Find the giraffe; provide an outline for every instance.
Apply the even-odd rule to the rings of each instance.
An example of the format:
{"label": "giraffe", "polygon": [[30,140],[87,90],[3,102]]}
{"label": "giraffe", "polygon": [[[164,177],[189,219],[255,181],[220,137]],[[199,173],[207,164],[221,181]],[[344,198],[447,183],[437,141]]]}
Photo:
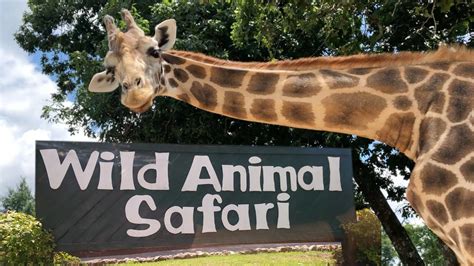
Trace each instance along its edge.
{"label": "giraffe", "polygon": [[474,52],[464,48],[441,47],[438,51],[429,53],[409,53],[310,58],[287,61],[264,63],[253,62],[247,63],[227,61],[195,53],[171,50],[176,38],[176,22],[171,19],[156,25],[154,37],[145,36],[127,10],[122,10],[122,17],[128,27],[126,33],[118,30],[112,17],[104,16],[104,22],[108,36],[109,50],[104,60],[106,70],[95,75],[89,85],[90,92],[111,92],[121,85],[121,103],[134,112],[144,112],[152,106],[154,98],[158,96],[171,97],[207,111],[238,119],[298,128],[353,134],[383,142],[397,149],[415,162],[407,190],[407,199],[429,227],[453,250],[461,264],[474,265]]}

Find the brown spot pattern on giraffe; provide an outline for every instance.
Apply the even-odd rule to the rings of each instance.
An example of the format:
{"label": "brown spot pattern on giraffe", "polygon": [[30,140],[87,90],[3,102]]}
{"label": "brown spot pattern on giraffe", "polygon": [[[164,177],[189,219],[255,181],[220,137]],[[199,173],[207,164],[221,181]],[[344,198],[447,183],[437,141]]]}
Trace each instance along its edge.
{"label": "brown spot pattern on giraffe", "polygon": [[450,171],[430,163],[428,163],[421,171],[419,177],[421,181],[422,185],[423,192],[430,194],[440,195],[445,192],[452,187],[457,184],[457,179],[454,173]]}
{"label": "brown spot pattern on giraffe", "polygon": [[419,138],[420,144],[419,152],[420,150],[420,155],[425,153],[432,149],[439,140],[441,136],[446,130],[446,124],[443,120],[439,118],[427,117],[421,122],[420,129],[420,136]]}
{"label": "brown spot pattern on giraffe", "polygon": [[430,77],[428,81],[417,87],[414,94],[415,98],[418,103],[418,107],[421,113],[426,113],[430,109],[431,109],[439,113],[443,109],[444,103],[444,95],[440,91],[445,83],[449,77],[449,74],[440,73],[436,73]]}
{"label": "brown spot pattern on giraffe", "polygon": [[176,79],[183,83],[184,83],[189,79],[189,75],[184,70],[177,68],[176,67],[173,71],[173,73]]}
{"label": "brown spot pattern on giraffe", "polygon": [[459,122],[464,120],[468,118],[474,107],[474,104],[472,100],[474,97],[474,83],[458,80],[454,80],[449,86],[448,90],[450,97],[450,103],[448,107],[448,119],[452,122]]}
{"label": "brown spot pattern on giraffe", "polygon": [[385,124],[381,130],[377,131],[377,135],[380,140],[393,147],[398,148],[401,152],[407,150],[412,140],[413,125],[415,121],[415,117],[413,113],[395,113],[390,115]]}
{"label": "brown spot pattern on giraffe", "polygon": [[283,105],[281,113],[287,120],[293,123],[300,124],[309,125],[313,125],[315,118],[314,114],[312,110],[312,105],[309,103],[292,102],[288,101],[283,101]]}
{"label": "brown spot pattern on giraffe", "polygon": [[460,168],[460,170],[466,181],[474,183],[474,157],[471,157],[470,159],[463,164]]}
{"label": "brown spot pattern on giraffe", "polygon": [[365,92],[357,92],[355,93],[340,93],[331,95],[325,98],[321,101],[326,110],[326,114],[324,120],[329,127],[335,128],[366,129],[368,123],[373,122],[387,106],[386,100],[382,97]]}
{"label": "brown spot pattern on giraffe", "polygon": [[283,96],[304,98],[302,97],[310,97],[316,95],[321,89],[314,79],[315,75],[311,73],[304,73],[306,74],[294,75],[289,75],[285,81],[283,88]]}
{"label": "brown spot pattern on giraffe", "polygon": [[447,111],[447,116],[450,121],[456,123],[456,122],[460,122],[468,118],[468,117],[471,113],[474,107],[474,103],[473,102],[471,97],[471,99],[458,97],[450,97],[449,103]]}
{"label": "brown spot pattern on giraffe", "polygon": [[456,79],[451,82],[451,83],[448,88],[449,94],[450,96],[459,97],[470,97],[470,98],[474,97],[474,83],[457,79]]}
{"label": "brown spot pattern on giraffe", "polygon": [[405,67],[404,71],[405,77],[405,78],[410,84],[417,83],[425,79],[429,72],[427,70],[416,67]]}
{"label": "brown spot pattern on giraffe", "polygon": [[178,87],[179,84],[177,82],[174,78],[170,78],[169,77],[168,82],[170,85],[170,86],[175,88]]}
{"label": "brown spot pattern on giraffe", "polygon": [[213,109],[217,106],[217,92],[214,88],[207,84],[201,85],[201,83],[194,81],[191,86],[190,90],[193,95],[202,107],[212,110]]}
{"label": "brown spot pattern on giraffe", "polygon": [[411,205],[419,214],[424,211],[425,207],[422,200],[421,200],[419,196],[410,189],[408,189],[406,193],[406,196]]}
{"label": "brown spot pattern on giraffe", "polygon": [[438,70],[443,70],[445,71],[449,69],[450,65],[450,63],[448,62],[437,62],[435,63],[427,64],[427,66],[433,69]]}
{"label": "brown spot pattern on giraffe", "polygon": [[453,164],[457,162],[466,156],[474,150],[474,132],[465,124],[452,127],[443,143],[436,153],[434,153],[433,158],[438,161],[447,164]]}
{"label": "brown spot pattern on giraffe", "polygon": [[468,218],[474,216],[474,193],[467,189],[463,188],[456,188],[445,197],[446,205],[451,216],[452,220],[457,220],[463,218]]}
{"label": "brown spot pattern on giraffe", "polygon": [[247,116],[245,108],[244,109],[245,102],[243,94],[242,94],[238,92],[226,91],[224,97],[223,112],[228,115],[239,118],[246,118]]}
{"label": "brown spot pattern on giraffe", "polygon": [[409,109],[412,105],[412,101],[406,96],[398,96],[394,99],[393,103],[395,108],[405,111]]}
{"label": "brown spot pattern on giraffe", "polygon": [[444,206],[440,203],[436,201],[432,200],[428,200],[426,203],[426,206],[430,213],[433,217],[437,221],[442,225],[446,224],[449,220],[449,218],[446,210]]}
{"label": "brown spot pattern on giraffe", "polygon": [[164,72],[167,73],[171,72],[171,68],[170,65],[165,64],[163,67],[164,68]]}
{"label": "brown spot pattern on giraffe", "polygon": [[474,64],[472,63],[463,63],[456,66],[456,67],[453,71],[454,74],[460,76],[467,78],[473,78],[474,76]]}
{"label": "brown spot pattern on giraffe", "polygon": [[272,99],[255,99],[252,104],[250,110],[250,111],[255,118],[265,121],[274,121],[277,119],[277,115],[275,109],[275,101]]}
{"label": "brown spot pattern on giraffe", "polygon": [[170,54],[164,53],[162,55],[163,60],[164,60],[170,64],[180,65],[185,63],[187,61],[184,59]]}
{"label": "brown spot pattern on giraffe", "polygon": [[351,68],[353,69],[349,69],[347,72],[351,74],[360,75],[365,75],[369,73],[374,70],[371,68]]}
{"label": "brown spot pattern on giraffe", "polygon": [[356,87],[359,83],[359,78],[346,74],[331,70],[325,69],[323,69],[319,71],[322,75],[322,76],[329,88],[334,89],[338,89]]}
{"label": "brown spot pattern on giraffe", "polygon": [[180,98],[180,100],[188,103],[190,102],[190,98],[188,94],[184,93],[183,93],[181,94],[180,94],[177,96],[179,100]]}
{"label": "brown spot pattern on giraffe", "polygon": [[206,74],[205,68],[202,67],[198,65],[190,65],[186,67],[186,71],[187,69],[191,74],[192,75],[196,77],[201,79],[205,78]]}
{"label": "brown spot pattern on giraffe", "polygon": [[210,81],[220,86],[230,88],[239,88],[242,84],[243,79],[244,77],[248,72],[244,70],[216,67],[212,67],[210,71],[211,71],[210,76]]}
{"label": "brown spot pattern on giraffe", "polygon": [[460,232],[462,236],[462,240],[465,248],[467,252],[471,253],[469,254],[474,254],[474,223],[469,223],[471,224],[466,224],[460,227]]}
{"label": "brown spot pattern on giraffe", "polygon": [[439,226],[437,222],[430,218],[429,218],[425,220],[427,226],[434,231],[441,232],[443,232],[442,228]]}
{"label": "brown spot pattern on giraffe", "polygon": [[394,94],[406,92],[408,91],[408,87],[406,83],[402,79],[400,73],[400,69],[392,68],[383,69],[371,75],[367,79],[367,86],[373,89],[389,94]]}
{"label": "brown spot pattern on giraffe", "polygon": [[251,76],[248,86],[247,91],[250,93],[262,95],[266,95],[270,94],[274,92],[276,88],[276,85],[279,79],[279,75],[274,73],[257,73]]}

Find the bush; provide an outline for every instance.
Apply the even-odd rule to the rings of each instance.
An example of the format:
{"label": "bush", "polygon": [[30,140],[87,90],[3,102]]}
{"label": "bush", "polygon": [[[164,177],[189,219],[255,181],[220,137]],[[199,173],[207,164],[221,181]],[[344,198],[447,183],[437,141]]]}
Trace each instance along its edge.
{"label": "bush", "polygon": [[356,244],[356,262],[365,265],[381,265],[381,223],[373,212],[368,209],[364,209],[357,212],[357,221],[353,223],[348,223],[342,226],[350,240]]}
{"label": "bush", "polygon": [[43,229],[41,223],[32,216],[27,214],[11,211],[0,215],[0,264],[13,265],[27,265],[50,264],[53,262],[54,246],[53,236],[48,232]]}
{"label": "bush", "polygon": [[76,257],[65,252],[59,252],[54,254],[54,264],[57,265],[79,265],[80,263],[80,258]]}

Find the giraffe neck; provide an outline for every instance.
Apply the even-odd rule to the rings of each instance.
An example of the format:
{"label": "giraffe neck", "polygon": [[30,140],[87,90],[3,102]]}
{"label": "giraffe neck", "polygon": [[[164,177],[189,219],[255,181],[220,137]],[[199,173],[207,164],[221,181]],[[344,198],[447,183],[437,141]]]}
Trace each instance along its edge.
{"label": "giraffe neck", "polygon": [[[442,85],[450,76],[446,74],[430,75],[430,69],[434,67],[451,67],[447,65],[433,64],[429,66],[386,66],[338,69],[272,70],[253,68],[251,64],[241,67],[215,65],[174,54],[164,54],[164,59],[168,63],[164,66],[166,89],[162,94],[188,103],[200,109],[243,120],[300,128],[352,134],[380,141],[397,148],[411,158],[415,158],[418,141],[418,132],[413,128],[419,128],[423,114],[432,106],[432,95],[416,95],[413,84],[420,86],[421,81],[436,86]],[[414,99],[418,97],[427,98],[420,102]],[[441,102],[439,108],[443,108]]]}

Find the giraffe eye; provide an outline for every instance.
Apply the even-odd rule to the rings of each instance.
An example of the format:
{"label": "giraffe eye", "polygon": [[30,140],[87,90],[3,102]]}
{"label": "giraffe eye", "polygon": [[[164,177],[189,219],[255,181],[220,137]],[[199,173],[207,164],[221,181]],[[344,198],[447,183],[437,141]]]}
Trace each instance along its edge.
{"label": "giraffe eye", "polygon": [[159,58],[160,56],[161,49],[160,51],[160,49],[155,47],[152,47],[148,49],[147,54],[155,58]]}

